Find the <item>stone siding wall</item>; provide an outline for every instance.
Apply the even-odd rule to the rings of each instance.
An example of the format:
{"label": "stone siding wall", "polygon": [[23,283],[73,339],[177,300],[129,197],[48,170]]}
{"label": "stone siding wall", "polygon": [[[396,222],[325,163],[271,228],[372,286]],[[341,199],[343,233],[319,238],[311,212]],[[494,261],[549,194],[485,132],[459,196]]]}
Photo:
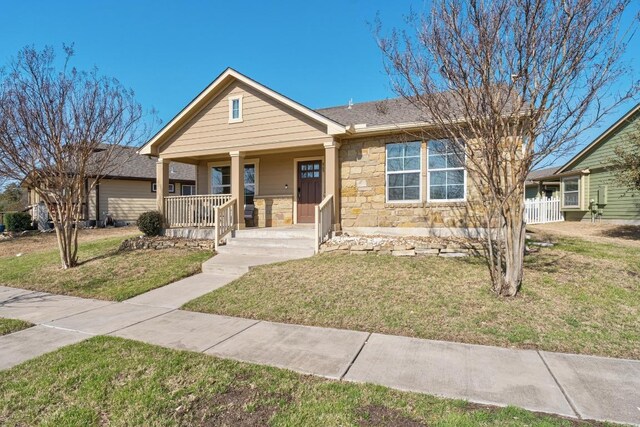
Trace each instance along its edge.
{"label": "stone siding wall", "polygon": [[341,183],[341,227],[439,227],[462,228],[479,226],[479,218],[472,206],[480,200],[467,178],[467,202],[427,202],[427,159],[426,142],[422,144],[421,202],[409,203],[404,202],[386,203],[386,179],[385,175],[386,143],[413,140],[406,134],[388,136],[362,138],[345,141],[340,147]]}
{"label": "stone siding wall", "polygon": [[276,227],[287,226],[293,224],[293,201],[292,196],[284,195],[286,196],[258,196],[254,197],[255,214],[254,212],[255,224],[259,227]]}

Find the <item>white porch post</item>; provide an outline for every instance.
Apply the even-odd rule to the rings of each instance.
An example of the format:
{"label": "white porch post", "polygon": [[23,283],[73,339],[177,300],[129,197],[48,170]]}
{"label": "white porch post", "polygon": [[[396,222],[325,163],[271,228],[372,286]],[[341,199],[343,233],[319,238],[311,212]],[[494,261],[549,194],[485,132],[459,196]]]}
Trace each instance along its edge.
{"label": "white porch post", "polygon": [[[156,165],[156,205],[157,209],[162,215],[164,219],[165,213],[165,207],[164,198],[169,195],[169,160],[159,158]],[[165,220],[166,223],[166,217]]]}
{"label": "white porch post", "polygon": [[236,199],[236,217],[235,219],[238,230],[244,228],[244,153],[239,151],[233,151],[229,153],[231,158],[231,192],[232,198]]}
{"label": "white porch post", "polygon": [[333,230],[340,230],[340,183],[339,172],[340,168],[339,163],[339,151],[340,143],[334,140],[334,141],[324,143],[325,155],[325,189],[326,195],[333,195],[333,206],[334,210],[333,215]]}

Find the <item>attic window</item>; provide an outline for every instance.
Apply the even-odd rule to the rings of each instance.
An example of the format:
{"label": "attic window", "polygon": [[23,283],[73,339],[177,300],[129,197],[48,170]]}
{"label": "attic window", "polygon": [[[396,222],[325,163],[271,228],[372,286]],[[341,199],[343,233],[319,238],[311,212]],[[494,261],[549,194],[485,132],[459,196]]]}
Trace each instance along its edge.
{"label": "attic window", "polygon": [[243,121],[242,114],[242,96],[233,96],[229,98],[229,123],[235,123]]}

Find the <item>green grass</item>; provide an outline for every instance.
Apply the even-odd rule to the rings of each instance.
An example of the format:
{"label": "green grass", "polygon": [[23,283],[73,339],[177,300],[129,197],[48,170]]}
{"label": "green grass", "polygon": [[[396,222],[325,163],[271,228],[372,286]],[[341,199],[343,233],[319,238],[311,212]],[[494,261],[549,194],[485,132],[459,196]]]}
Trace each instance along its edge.
{"label": "green grass", "polygon": [[22,330],[33,326],[31,323],[16,319],[0,318],[0,336],[8,334]]}
{"label": "green grass", "polygon": [[0,373],[0,423],[7,426],[30,425],[64,426],[131,425],[157,426],[184,425],[262,425],[285,426],[315,425],[330,426],[375,425],[502,426],[564,426],[593,424],[531,413],[521,409],[483,407],[459,401],[397,391],[378,386],[332,381],[298,374],[284,370],[219,359],[196,353],[171,350],[113,337],[96,337],[87,341],[61,349]]}
{"label": "green grass", "polygon": [[145,250],[126,252],[116,251],[124,237],[117,237],[91,241],[80,244],[79,254],[80,266],[71,269],[63,270],[60,266],[59,254],[57,250],[50,250],[27,253],[21,256],[0,257],[0,284],[27,289],[92,298],[121,301],[196,273],[200,271],[202,262],[211,256],[211,252],[182,249]]}
{"label": "green grass", "polygon": [[321,255],[312,258],[259,267],[226,286],[186,304],[185,308],[190,310],[282,322],[360,330],[442,340],[640,359],[640,249],[587,242],[577,239],[562,239],[557,245],[526,257],[524,285],[518,297],[509,299],[499,298],[491,293],[486,266],[478,259],[459,259],[431,257],[415,258],[376,256]]}

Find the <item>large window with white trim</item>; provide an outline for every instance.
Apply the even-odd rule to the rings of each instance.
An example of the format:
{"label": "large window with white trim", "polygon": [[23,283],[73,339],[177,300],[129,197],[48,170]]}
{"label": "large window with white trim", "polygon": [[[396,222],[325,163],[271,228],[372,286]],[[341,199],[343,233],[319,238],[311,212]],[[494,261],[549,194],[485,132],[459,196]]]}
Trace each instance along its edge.
{"label": "large window with white trim", "polygon": [[231,179],[230,166],[214,166],[211,171],[211,177],[212,181],[211,186],[211,190],[212,194],[231,194]]}
{"label": "large window with white trim", "polygon": [[387,202],[399,202],[420,201],[421,187],[421,141],[411,141],[413,142],[391,143],[386,145],[386,164]]}
{"label": "large window with white trim", "polygon": [[465,155],[463,151],[457,144],[448,140],[433,140],[428,142],[428,192],[430,201],[458,201],[465,200],[466,192]]}
{"label": "large window with white trim", "polygon": [[[211,188],[212,194],[231,194],[231,170],[230,166],[214,166],[212,169],[211,180],[212,178]],[[255,164],[245,164],[244,169],[245,205],[252,205],[254,202],[254,198],[256,190],[256,168]]]}
{"label": "large window with white trim", "polygon": [[579,193],[580,177],[576,176],[572,177],[563,178],[563,207],[578,208],[579,206]]}

